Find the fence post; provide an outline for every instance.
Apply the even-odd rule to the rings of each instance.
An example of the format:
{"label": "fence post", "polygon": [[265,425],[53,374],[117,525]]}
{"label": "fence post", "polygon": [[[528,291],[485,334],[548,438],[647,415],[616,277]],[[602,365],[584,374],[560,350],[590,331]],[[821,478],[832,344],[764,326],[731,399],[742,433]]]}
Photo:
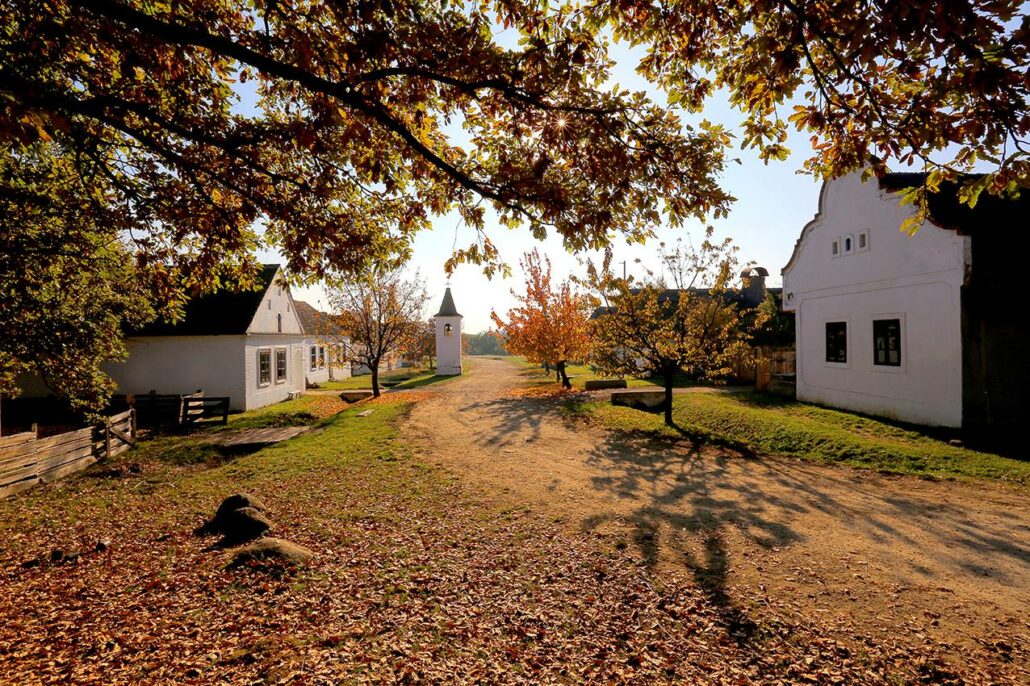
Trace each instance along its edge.
{"label": "fence post", "polygon": [[108,417],[105,421],[105,459],[110,459],[111,455],[111,425],[110,420]]}
{"label": "fence post", "polygon": [[130,413],[130,434],[134,440],[137,434],[137,424],[136,411],[134,407],[130,407],[129,411]]}

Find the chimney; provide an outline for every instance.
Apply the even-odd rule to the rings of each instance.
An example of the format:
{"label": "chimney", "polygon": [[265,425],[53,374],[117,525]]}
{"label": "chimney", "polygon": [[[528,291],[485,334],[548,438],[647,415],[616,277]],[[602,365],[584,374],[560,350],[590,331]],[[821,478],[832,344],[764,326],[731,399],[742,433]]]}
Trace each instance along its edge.
{"label": "chimney", "polygon": [[755,306],[764,301],[766,293],[765,286],[765,279],[768,275],[768,271],[764,268],[759,266],[745,268],[741,273],[742,289],[741,293],[743,303],[748,306]]}

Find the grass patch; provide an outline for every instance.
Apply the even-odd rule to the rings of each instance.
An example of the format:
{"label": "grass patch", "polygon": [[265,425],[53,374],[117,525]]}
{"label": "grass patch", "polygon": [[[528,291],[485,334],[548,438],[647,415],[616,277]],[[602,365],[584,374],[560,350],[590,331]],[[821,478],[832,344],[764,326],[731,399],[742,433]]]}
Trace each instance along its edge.
{"label": "grass patch", "polygon": [[[416,388],[441,382],[454,378],[449,376],[437,376],[434,369],[408,368],[397,369],[381,372],[379,378],[380,386],[386,388],[400,388],[405,389]],[[341,380],[328,382],[320,384],[320,388],[332,390],[346,390],[371,389],[371,376],[367,374]]]}
{"label": "grass patch", "polygon": [[[513,360],[523,367],[522,375],[530,382],[542,385],[553,383],[557,383],[555,371],[545,372],[541,365],[526,361],[524,357],[494,358]],[[566,367],[567,374],[574,389],[583,390],[587,381],[613,378],[600,375],[587,364],[571,364]],[[628,388],[664,388],[664,383],[661,377],[652,378],[626,378]],[[678,377],[674,382],[674,387],[679,388],[698,385],[684,377]]]}
{"label": "grass patch", "polygon": [[954,446],[920,431],[867,417],[757,393],[711,393],[679,395],[674,401],[674,419],[681,431],[664,426],[661,416],[599,402],[572,402],[566,408],[567,415],[596,421],[616,430],[641,431],[666,438],[686,434],[704,441],[728,445],[759,453],[787,456],[895,473],[945,478],[976,478],[998,480],[1030,488],[1030,462]]}
{"label": "grass patch", "polygon": [[309,425],[318,422],[318,416],[311,411],[311,405],[319,400],[318,396],[306,395],[290,400],[284,401],[245,412],[230,415],[227,427],[231,429],[278,428]]}

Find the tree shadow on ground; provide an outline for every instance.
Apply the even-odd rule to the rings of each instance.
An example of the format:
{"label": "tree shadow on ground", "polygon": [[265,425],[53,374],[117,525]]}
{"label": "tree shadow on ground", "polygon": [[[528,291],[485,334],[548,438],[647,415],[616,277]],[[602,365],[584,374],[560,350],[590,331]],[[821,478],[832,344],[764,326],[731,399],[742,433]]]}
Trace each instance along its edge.
{"label": "tree shadow on ground", "polygon": [[[1030,554],[1025,537],[1012,537],[1010,523],[993,527],[972,524],[968,510],[944,500],[911,498],[864,488],[858,497],[851,497],[861,483],[850,470],[833,471],[774,459],[762,459],[748,453],[709,445],[683,431],[684,439],[664,439],[633,432],[608,431],[586,456],[586,463],[596,475],[589,480],[604,502],[617,501],[630,507],[599,507],[600,512],[581,521],[583,531],[600,531],[608,524],[629,526],[631,541],[646,566],[654,568],[661,560],[682,564],[721,614],[731,633],[739,642],[748,642],[755,628],[746,611],[732,596],[729,588],[731,565],[748,564],[744,559],[731,560],[726,536],[740,536],[770,551],[815,536],[810,522],[829,519],[831,525],[845,530],[856,543],[865,541],[887,546],[888,554],[900,557],[884,564],[902,563],[897,571],[925,579],[937,576],[930,566],[982,576],[995,556],[1006,556],[1030,568]],[[1004,583],[1007,579],[995,566],[990,575]],[[926,547],[926,534],[937,540],[931,548]],[[896,552],[916,550],[921,558]]]}

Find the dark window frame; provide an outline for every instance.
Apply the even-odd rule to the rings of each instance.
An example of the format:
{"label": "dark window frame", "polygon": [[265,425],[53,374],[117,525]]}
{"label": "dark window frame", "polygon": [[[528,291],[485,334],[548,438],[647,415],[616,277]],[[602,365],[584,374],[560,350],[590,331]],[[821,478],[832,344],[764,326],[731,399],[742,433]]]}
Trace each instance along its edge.
{"label": "dark window frame", "polygon": [[[284,348],[278,348],[275,352],[275,380],[276,384],[281,384],[286,382],[288,378],[288,351]],[[282,361],[282,365],[280,367],[280,360]]]}
{"label": "dark window frame", "polygon": [[[901,368],[903,364],[902,337],[902,321],[900,317],[892,317],[873,320],[873,365],[879,367]],[[895,358],[891,360],[891,353],[895,353]]]}
{"label": "dark window frame", "polygon": [[309,370],[314,371],[318,368],[317,361],[317,346],[311,345],[313,346],[309,346]]}
{"label": "dark window frame", "polygon": [[848,364],[848,333],[847,335],[848,324],[847,320],[825,321],[824,335],[825,361],[831,364]]}
{"label": "dark window frame", "polygon": [[257,350],[258,360],[258,386],[261,387],[269,386],[272,381],[272,352],[270,348],[265,348]]}

